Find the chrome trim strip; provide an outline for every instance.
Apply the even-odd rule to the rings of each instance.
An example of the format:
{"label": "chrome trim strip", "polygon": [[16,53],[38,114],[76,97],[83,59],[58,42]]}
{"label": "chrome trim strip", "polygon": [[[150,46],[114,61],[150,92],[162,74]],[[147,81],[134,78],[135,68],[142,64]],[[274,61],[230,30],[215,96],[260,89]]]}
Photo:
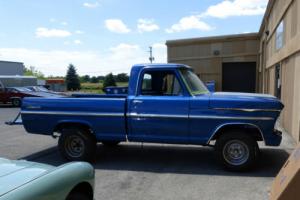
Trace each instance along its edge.
{"label": "chrome trim strip", "polygon": [[90,116],[111,117],[124,117],[124,114],[122,113],[103,113],[85,112],[70,112],[52,111],[21,111],[21,114],[31,114],[48,115],[59,115],[76,116]]}
{"label": "chrome trim strip", "polygon": [[206,115],[190,115],[190,118],[195,119],[228,119],[245,120],[274,120],[274,118],[270,117],[253,117],[237,116],[220,116],[214,115],[216,116]]}
{"label": "chrome trim strip", "polygon": [[166,114],[143,114],[131,113],[127,113],[127,116],[130,117],[134,117],[149,118],[188,118],[188,115],[176,115],[170,114],[172,115]]}
{"label": "chrome trim strip", "polygon": [[242,117],[226,116],[220,116],[202,115],[182,115],[164,114],[145,114],[131,113],[127,113],[128,118],[129,117],[133,117],[150,118],[181,118],[200,119],[225,119],[244,120],[274,120],[274,118],[270,117],[246,117],[240,116]]}
{"label": "chrome trim strip", "polygon": [[212,108],[215,110],[230,110],[237,111],[252,112],[281,112],[281,110],[273,109],[255,109],[239,108]]}
{"label": "chrome trim strip", "polygon": [[[126,97],[119,98],[111,97],[113,98],[107,97],[71,97],[73,96],[69,97],[67,96],[65,97],[48,97],[45,99],[56,100],[80,100],[84,99],[86,101],[99,100],[103,101],[101,100],[109,101],[107,100],[120,101],[125,101],[125,99]],[[42,99],[44,97],[30,97],[33,98],[38,98]]]}
{"label": "chrome trim strip", "polygon": [[258,129],[261,135],[264,142],[265,142],[265,140],[262,132],[260,128],[260,127],[257,126],[257,125],[250,123],[226,123],[224,124],[223,124],[217,127],[216,129],[209,139],[207,143],[208,144],[209,144],[213,137],[219,130],[225,126],[232,125],[247,125],[252,126]]}

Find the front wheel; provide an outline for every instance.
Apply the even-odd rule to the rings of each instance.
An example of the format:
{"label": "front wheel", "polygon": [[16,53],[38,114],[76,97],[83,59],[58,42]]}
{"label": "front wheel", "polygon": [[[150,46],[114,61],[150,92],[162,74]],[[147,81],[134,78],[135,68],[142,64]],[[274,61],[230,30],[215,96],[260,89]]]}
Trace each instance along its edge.
{"label": "front wheel", "polygon": [[230,133],[226,133],[216,140],[216,152],[219,160],[223,165],[227,169],[233,171],[243,171],[251,169],[254,166],[258,156],[258,146],[256,141],[251,137],[241,132],[234,132]]}
{"label": "front wheel", "polygon": [[64,157],[68,160],[73,161],[93,161],[96,151],[96,141],[87,131],[77,128],[67,128],[62,130],[62,133],[59,139],[58,144],[59,150],[63,157]]}

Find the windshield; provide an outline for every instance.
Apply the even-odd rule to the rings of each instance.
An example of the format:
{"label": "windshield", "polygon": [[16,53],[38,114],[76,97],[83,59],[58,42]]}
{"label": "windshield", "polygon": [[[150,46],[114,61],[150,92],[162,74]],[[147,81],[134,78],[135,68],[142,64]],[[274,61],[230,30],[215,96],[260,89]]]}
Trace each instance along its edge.
{"label": "windshield", "polygon": [[198,77],[195,73],[188,69],[182,69],[180,70],[183,80],[185,83],[188,89],[192,95],[203,94],[209,93],[209,91],[208,90],[204,84]]}
{"label": "windshield", "polygon": [[50,91],[46,88],[41,86],[42,87],[37,87],[38,90],[44,92],[48,92]]}
{"label": "windshield", "polygon": [[27,88],[20,87],[16,87],[15,89],[20,92],[31,92],[31,90]]}

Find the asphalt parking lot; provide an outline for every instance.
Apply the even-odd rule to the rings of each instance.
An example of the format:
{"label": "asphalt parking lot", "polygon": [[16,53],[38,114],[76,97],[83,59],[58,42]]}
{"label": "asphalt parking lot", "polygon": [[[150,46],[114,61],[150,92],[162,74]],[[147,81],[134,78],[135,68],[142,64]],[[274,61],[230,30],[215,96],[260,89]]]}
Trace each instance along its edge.
{"label": "asphalt parking lot", "polygon": [[[114,148],[109,148],[98,145],[97,159],[94,165],[96,172],[96,176],[95,199],[132,200],[155,199],[178,200],[189,199],[187,200],[212,199],[268,199],[268,194],[272,181],[284,163],[294,146],[289,137],[285,135],[283,143],[279,148],[262,148],[262,154],[257,169],[251,172],[243,173],[232,173],[224,171],[214,159],[214,153],[212,149],[207,147],[147,144],[133,143],[128,144],[124,143]],[[19,109],[6,106],[0,105],[0,157],[4,157],[14,159],[25,159],[55,165],[59,165],[65,162],[58,153],[56,146],[57,140],[47,136],[33,135],[27,134],[22,126],[8,126],[3,123],[12,118],[18,113]]]}

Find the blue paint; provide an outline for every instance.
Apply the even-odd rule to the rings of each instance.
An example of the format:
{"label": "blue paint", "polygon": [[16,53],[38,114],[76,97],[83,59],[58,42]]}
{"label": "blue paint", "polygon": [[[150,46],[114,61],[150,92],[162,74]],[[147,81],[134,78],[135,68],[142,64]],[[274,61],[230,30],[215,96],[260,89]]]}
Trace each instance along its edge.
{"label": "blue paint", "polygon": [[[69,123],[81,124],[90,128],[95,135],[98,141],[105,140],[130,141],[164,143],[185,144],[194,144],[207,145],[209,142],[218,131],[227,126],[244,126],[259,129],[266,145],[277,146],[281,143],[281,135],[274,132],[274,125],[280,113],[283,108],[283,104],[276,98],[270,95],[239,93],[207,92],[197,95],[192,95],[181,75],[180,70],[192,70],[188,66],[177,64],[155,64],[147,65],[134,65],[131,71],[128,89],[128,94],[108,95],[86,94],[76,94],[72,97],[60,98],[25,98],[22,105],[22,118],[25,129],[28,133],[51,135],[60,124]],[[152,71],[168,71],[173,72],[183,90],[179,96],[159,96],[141,95],[142,78],[144,74]]]}

